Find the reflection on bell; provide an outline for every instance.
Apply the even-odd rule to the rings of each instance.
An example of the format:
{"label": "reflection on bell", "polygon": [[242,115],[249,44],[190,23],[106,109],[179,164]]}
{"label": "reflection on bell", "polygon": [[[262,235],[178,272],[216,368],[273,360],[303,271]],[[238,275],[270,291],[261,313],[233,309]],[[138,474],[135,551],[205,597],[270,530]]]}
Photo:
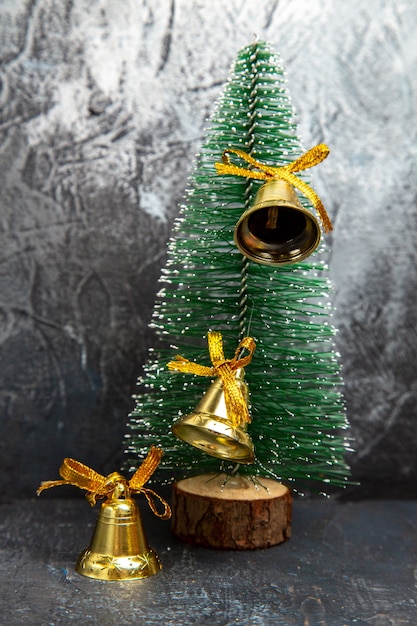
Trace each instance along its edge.
{"label": "reflection on bell", "polygon": [[115,473],[116,477],[122,480],[110,497],[101,506],[90,546],[82,552],[78,559],[75,570],[80,574],[92,578],[104,580],[132,580],[146,578],[157,573],[162,568],[156,553],[148,546],[144,533],[140,513],[135,501],[130,497],[126,481],[122,476]]}
{"label": "reflection on bell", "polygon": [[[177,420],[172,427],[173,433],[180,439],[212,456],[242,464],[249,464],[254,462],[254,453],[253,444],[250,437],[243,427],[235,427],[228,419],[222,380],[218,377],[211,385],[198,404],[194,412]],[[247,387],[242,379],[244,374],[242,368],[236,371],[236,379],[247,401],[248,395]]]}
{"label": "reflection on bell", "polygon": [[316,218],[309,211],[302,207],[292,186],[284,180],[274,179],[265,183],[258,191],[255,198],[254,205],[242,214],[235,228],[234,240],[236,245],[243,255],[255,262],[267,265],[281,265],[299,262],[308,257],[317,247],[320,241],[320,227]]}

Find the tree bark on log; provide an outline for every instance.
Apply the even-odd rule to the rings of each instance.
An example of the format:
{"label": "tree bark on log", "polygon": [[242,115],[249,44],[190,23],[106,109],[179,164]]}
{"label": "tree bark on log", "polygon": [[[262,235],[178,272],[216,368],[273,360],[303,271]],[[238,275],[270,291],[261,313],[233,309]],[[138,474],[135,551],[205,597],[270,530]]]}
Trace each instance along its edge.
{"label": "tree bark on log", "polygon": [[229,477],[224,474],[204,474],[179,481],[173,484],[172,501],[172,533],[184,542],[216,549],[249,550],[269,547],[284,542],[291,537],[291,522],[292,498],[290,490],[284,485],[274,480],[262,477],[254,480],[242,477]]}

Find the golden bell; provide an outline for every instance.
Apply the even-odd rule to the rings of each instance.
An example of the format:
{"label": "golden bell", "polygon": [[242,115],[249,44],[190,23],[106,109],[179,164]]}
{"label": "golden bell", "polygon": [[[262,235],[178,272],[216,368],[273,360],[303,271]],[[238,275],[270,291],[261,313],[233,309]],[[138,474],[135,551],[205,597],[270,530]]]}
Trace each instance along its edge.
{"label": "golden bell", "polygon": [[116,488],[107,500],[101,505],[95,529],[89,547],[80,554],[75,568],[78,573],[91,578],[105,580],[132,580],[146,578],[155,574],[161,569],[161,564],[155,552],[149,547],[144,534],[140,513],[136,503],[130,496],[126,480],[119,473],[114,473],[115,480],[120,478]]}
{"label": "golden bell", "polygon": [[282,179],[272,179],[261,186],[256,195],[254,205],[242,214],[235,228],[234,240],[236,245],[243,255],[256,263],[268,265],[281,265],[299,262],[308,257],[317,247],[320,241],[321,234],[319,224],[314,215],[302,207],[292,186]]}
{"label": "golden bell", "polygon": [[[222,380],[218,377],[211,385],[198,404],[194,412],[176,421],[171,429],[178,438],[212,456],[242,464],[249,464],[254,462],[254,448],[250,437],[243,426],[235,427],[228,419]],[[244,373],[242,368],[236,371],[236,380],[247,401],[248,395],[247,385],[242,381]]]}

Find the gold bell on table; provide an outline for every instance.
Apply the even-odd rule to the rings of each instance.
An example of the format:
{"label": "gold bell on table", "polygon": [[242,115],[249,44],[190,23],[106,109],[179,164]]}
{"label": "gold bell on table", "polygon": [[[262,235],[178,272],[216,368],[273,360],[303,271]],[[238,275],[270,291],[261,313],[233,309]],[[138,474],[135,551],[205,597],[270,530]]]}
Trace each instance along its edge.
{"label": "gold bell on table", "polygon": [[203,366],[178,356],[168,364],[169,369],[176,371],[195,374],[201,376],[217,377],[202,398],[193,412],[177,420],[172,427],[172,431],[178,438],[210,455],[236,463],[249,464],[254,462],[254,449],[252,441],[246,430],[246,425],[250,420],[248,408],[248,390],[244,378],[244,368],[251,360],[256,345],[252,337],[245,337],[238,346],[233,359],[225,359],[221,333],[212,330],[208,335],[208,344],[212,367]]}
{"label": "gold bell on table", "polygon": [[243,213],[235,227],[234,240],[236,245],[243,255],[255,262],[267,265],[281,265],[299,262],[311,255],[319,245],[321,234],[319,223],[313,214],[306,209],[302,207],[292,186],[283,180],[273,179],[261,186],[256,195],[253,206]]}
{"label": "gold bell on table", "polygon": [[101,506],[93,535],[89,547],[84,550],[79,557],[75,568],[78,573],[88,577],[105,580],[127,580],[145,578],[155,574],[161,569],[161,563],[156,553],[149,546],[145,537],[140,513],[136,502],[131,498],[127,482],[120,474],[115,473],[111,475],[115,482],[115,489],[108,498]]}
{"label": "gold bell on table", "polygon": [[[211,385],[198,404],[193,412],[179,419],[172,427],[172,431],[178,438],[212,456],[242,464],[249,464],[254,462],[254,450],[252,441],[244,426],[235,426],[228,417],[222,379],[218,378]],[[236,371],[236,381],[246,401],[248,397],[247,387],[243,379],[243,369]]]}
{"label": "gold bell on table", "polygon": [[[51,481],[42,483],[37,493],[54,486],[71,484],[87,491],[86,497],[92,506],[100,498],[106,498],[100,509],[97,521],[89,547],[82,552],[77,561],[75,569],[80,574],[94,579],[123,581],[146,578],[159,572],[162,566],[157,555],[147,543],[138,506],[130,496],[134,493],[144,493],[153,512],[162,519],[168,519],[171,515],[170,507],[164,499],[144,485],[159,464],[163,451],[153,446],[144,462],[129,481],[116,471],[105,478],[90,468],[72,459],[65,459],[60,469],[61,481]],[[163,513],[158,513],[153,498],[155,497],[163,504]]]}

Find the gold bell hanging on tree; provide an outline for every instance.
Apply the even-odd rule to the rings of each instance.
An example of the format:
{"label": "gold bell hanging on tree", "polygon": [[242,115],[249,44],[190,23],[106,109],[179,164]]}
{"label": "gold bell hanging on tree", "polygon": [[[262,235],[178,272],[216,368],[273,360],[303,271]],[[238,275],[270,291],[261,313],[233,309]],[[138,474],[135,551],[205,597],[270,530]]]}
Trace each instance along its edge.
{"label": "gold bell hanging on tree", "polygon": [[[97,521],[89,547],[80,554],[75,568],[78,573],[91,578],[105,580],[133,580],[146,578],[159,572],[162,566],[156,553],[149,546],[146,540],[139,510],[135,501],[129,496],[143,492],[153,513],[162,519],[169,519],[171,511],[167,502],[152,490],[144,486],[159,464],[163,451],[153,445],[145,460],[128,482],[118,471],[104,477],[81,463],[70,458],[65,459],[60,469],[61,480],[43,482],[37,491],[38,496],[43,490],[60,485],[73,485],[87,491],[86,497],[92,507],[99,498],[106,498],[100,509]],[[153,498],[157,498],[163,505],[163,513],[158,512]]]}
{"label": "gold bell hanging on tree", "polygon": [[[250,421],[248,406],[248,391],[244,379],[244,368],[251,360],[256,345],[252,337],[246,337],[240,342],[233,359],[225,360],[221,333],[213,331],[208,333],[208,344],[212,367],[205,367],[179,356],[168,364],[168,369],[204,376],[217,376],[193,412],[177,420],[171,429],[178,438],[212,456],[237,463],[249,464],[254,462],[254,450],[252,441],[245,427]],[[250,353],[243,357],[239,356],[246,351]]]}
{"label": "gold bell hanging on tree", "polygon": [[285,181],[277,179],[266,182],[257,192],[253,206],[243,213],[235,227],[234,242],[242,254],[254,262],[267,265],[280,265],[299,262],[308,257],[317,247],[321,238],[319,225],[317,219],[301,205],[296,194],[291,186]]}
{"label": "gold bell hanging on tree", "polygon": [[[301,205],[293,187],[298,188],[312,203],[320,215],[325,233],[332,230],[332,224],[319,197],[309,185],[297,177],[293,172],[304,170],[318,164],[327,157],[329,150],[326,145],[320,144],[310,150],[290,164],[281,167],[269,166],[256,160],[242,150],[230,149],[223,153],[223,162],[214,164],[218,173],[242,176],[266,181],[257,192],[253,205],[242,214],[235,227],[234,242],[243,255],[257,263],[268,265],[284,265],[299,262],[311,255],[318,246],[321,238],[319,222],[313,214]],[[232,164],[229,156],[232,152],[254,168],[250,169]]]}

